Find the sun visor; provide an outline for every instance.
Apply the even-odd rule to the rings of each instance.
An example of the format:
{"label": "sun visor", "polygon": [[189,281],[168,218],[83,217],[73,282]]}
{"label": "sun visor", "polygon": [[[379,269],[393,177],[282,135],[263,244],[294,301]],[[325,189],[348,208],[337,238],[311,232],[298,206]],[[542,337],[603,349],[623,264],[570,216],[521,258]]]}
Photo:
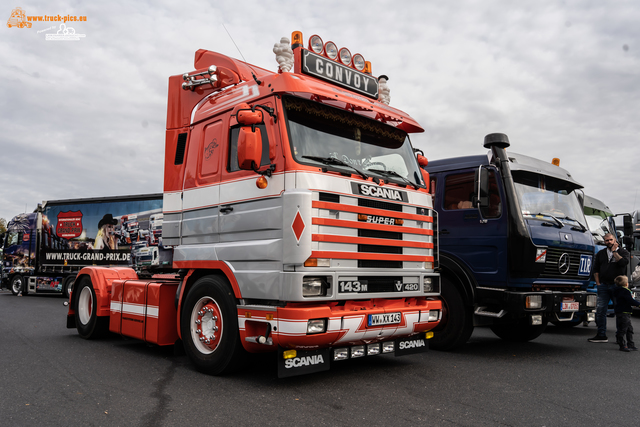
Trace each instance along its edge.
{"label": "sun visor", "polygon": [[531,157],[515,153],[506,153],[510,161],[509,167],[513,171],[522,171],[544,175],[571,183],[574,188],[583,188],[583,185],[575,180],[568,171],[558,166],[553,165],[551,162],[547,162]]}

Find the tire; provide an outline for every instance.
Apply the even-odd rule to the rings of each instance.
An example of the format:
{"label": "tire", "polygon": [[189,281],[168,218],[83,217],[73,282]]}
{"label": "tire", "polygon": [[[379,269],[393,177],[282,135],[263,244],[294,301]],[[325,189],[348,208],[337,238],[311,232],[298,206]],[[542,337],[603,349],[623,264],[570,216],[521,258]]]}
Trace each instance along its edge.
{"label": "tire", "polygon": [[441,296],[443,307],[443,313],[441,322],[434,330],[434,337],[428,342],[431,349],[444,351],[453,350],[460,347],[468,341],[473,331],[473,315],[472,308],[465,305],[463,299],[454,283],[445,277],[442,277],[441,285]]}
{"label": "tire", "polygon": [[83,339],[95,339],[104,336],[108,331],[109,317],[97,317],[97,298],[90,279],[91,278],[84,276],[77,285],[77,294],[75,298],[75,322],[78,333]]}
{"label": "tire", "polygon": [[17,295],[23,290],[24,284],[24,279],[21,275],[17,274],[12,277],[10,284],[10,288],[13,295]]}
{"label": "tire", "polygon": [[546,328],[548,322],[547,319],[543,319],[543,325],[530,326],[528,317],[523,319],[519,319],[509,323],[497,324],[491,326],[491,329],[496,335],[504,340],[518,342],[527,342],[536,338],[542,334]]}
{"label": "tire", "polygon": [[198,279],[194,285],[188,292],[181,314],[181,332],[184,348],[186,353],[199,371],[212,375],[223,375],[233,372],[237,367],[244,353],[240,340],[237,316],[237,305],[231,288],[226,279],[213,275]]}
{"label": "tire", "polygon": [[63,281],[63,283],[62,292],[65,299],[69,299],[70,294],[73,288],[73,285],[75,280],[75,276],[67,276]]}

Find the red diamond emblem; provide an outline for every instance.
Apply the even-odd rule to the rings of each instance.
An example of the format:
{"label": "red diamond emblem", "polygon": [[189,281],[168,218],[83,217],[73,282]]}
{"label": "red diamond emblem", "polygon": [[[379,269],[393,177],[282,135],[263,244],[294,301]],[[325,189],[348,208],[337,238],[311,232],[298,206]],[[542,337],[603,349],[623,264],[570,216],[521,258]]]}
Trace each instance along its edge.
{"label": "red diamond emblem", "polygon": [[298,242],[300,241],[300,238],[305,228],[305,224],[299,211],[298,211],[296,215],[292,224],[292,229],[295,235]]}

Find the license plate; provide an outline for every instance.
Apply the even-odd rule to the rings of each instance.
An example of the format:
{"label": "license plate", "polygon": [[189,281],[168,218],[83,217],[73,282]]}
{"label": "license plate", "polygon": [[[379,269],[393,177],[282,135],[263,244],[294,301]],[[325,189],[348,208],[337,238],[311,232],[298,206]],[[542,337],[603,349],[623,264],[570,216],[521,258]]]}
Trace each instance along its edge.
{"label": "license plate", "polygon": [[561,310],[562,312],[571,311],[578,311],[579,309],[579,302],[563,302],[561,306]]}
{"label": "license plate", "polygon": [[401,322],[401,313],[386,313],[382,314],[375,314],[369,315],[368,320],[368,326],[377,326],[384,325],[397,324]]}
{"label": "license plate", "polygon": [[366,218],[365,216],[361,216],[359,217],[360,221],[363,221],[369,223],[388,225],[400,225],[395,223],[395,218],[380,216],[370,215],[366,215]]}
{"label": "license plate", "polygon": [[580,261],[579,266],[578,275],[583,276],[589,276],[591,272],[592,259],[592,255],[586,255],[582,254],[581,256],[580,254]]}

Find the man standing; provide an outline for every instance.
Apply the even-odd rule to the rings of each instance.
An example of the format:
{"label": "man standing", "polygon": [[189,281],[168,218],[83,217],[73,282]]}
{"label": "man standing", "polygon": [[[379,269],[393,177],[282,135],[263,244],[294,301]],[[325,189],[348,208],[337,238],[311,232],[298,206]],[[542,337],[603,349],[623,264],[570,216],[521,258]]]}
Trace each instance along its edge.
{"label": "man standing", "polygon": [[615,306],[614,291],[616,286],[614,282],[615,278],[621,275],[626,276],[626,266],[628,265],[630,258],[628,251],[620,247],[616,239],[613,234],[607,233],[604,237],[606,248],[599,251],[596,255],[593,269],[597,290],[597,300],[596,315],[597,335],[589,339],[588,342],[605,343],[609,341],[606,334],[607,328],[607,312],[609,300],[614,299]]}

